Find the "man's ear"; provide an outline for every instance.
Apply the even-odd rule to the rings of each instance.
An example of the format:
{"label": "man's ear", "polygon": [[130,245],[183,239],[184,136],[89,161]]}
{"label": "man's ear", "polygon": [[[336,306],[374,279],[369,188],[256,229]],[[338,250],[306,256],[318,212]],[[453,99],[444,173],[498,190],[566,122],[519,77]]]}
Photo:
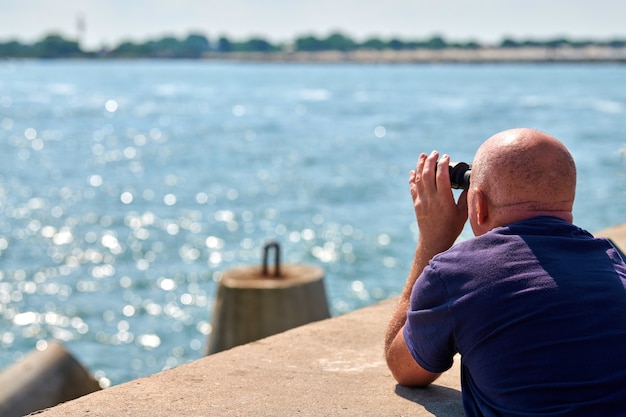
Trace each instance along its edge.
{"label": "man's ear", "polygon": [[489,206],[487,197],[482,190],[476,188],[475,192],[476,216],[476,221],[477,225],[481,226],[485,226],[490,219]]}

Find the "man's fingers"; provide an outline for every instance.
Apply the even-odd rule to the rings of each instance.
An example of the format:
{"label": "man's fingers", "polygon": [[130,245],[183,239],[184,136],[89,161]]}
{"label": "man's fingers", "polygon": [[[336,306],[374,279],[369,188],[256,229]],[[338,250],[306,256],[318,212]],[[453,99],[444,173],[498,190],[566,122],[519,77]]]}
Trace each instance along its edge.
{"label": "man's fingers", "polygon": [[429,156],[424,158],[423,167],[421,174],[421,178],[418,184],[419,191],[427,190],[428,192],[432,192],[436,191],[436,187],[435,176],[438,157],[439,155],[437,151],[433,151]]}
{"label": "man's fingers", "polygon": [[450,188],[449,183],[449,175],[448,171],[449,161],[449,156],[445,153],[439,160],[437,164],[437,169],[436,178],[437,188]]}

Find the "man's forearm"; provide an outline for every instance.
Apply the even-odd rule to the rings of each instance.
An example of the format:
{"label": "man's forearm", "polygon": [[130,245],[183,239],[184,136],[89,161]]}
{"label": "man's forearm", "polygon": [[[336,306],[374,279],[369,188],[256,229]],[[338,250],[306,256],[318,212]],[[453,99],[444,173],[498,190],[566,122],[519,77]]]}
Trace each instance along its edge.
{"label": "man's forearm", "polygon": [[408,277],[400,297],[399,303],[394,312],[388,325],[385,340],[385,355],[387,355],[392,342],[405,323],[407,310],[409,309],[411,292],[417,280],[426,266],[428,265],[430,260],[437,253],[433,253],[425,248],[420,244],[417,245],[411,269]]}

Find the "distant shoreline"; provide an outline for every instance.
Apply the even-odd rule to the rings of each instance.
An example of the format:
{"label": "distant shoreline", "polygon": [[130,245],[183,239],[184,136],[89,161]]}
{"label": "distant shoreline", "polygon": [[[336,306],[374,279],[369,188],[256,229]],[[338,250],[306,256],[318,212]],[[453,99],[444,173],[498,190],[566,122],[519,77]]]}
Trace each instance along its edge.
{"label": "distant shoreline", "polygon": [[474,49],[449,48],[439,49],[387,50],[367,50],[361,49],[352,51],[284,52],[231,52],[227,53],[211,52],[203,54],[202,59],[209,60],[252,62],[283,62],[348,63],[352,62],[357,63],[525,63],[626,63],[626,47],[589,46],[576,48],[570,47],[551,48],[547,47],[528,47],[518,48],[486,47]]}
{"label": "distant shoreline", "polygon": [[348,51],[329,50],[325,51],[276,51],[258,52],[254,51],[236,52],[205,52],[196,57],[142,56],[112,56],[104,54],[94,54],[82,56],[13,57],[0,57],[0,62],[16,60],[100,60],[105,61],[128,60],[132,61],[137,60],[169,61],[184,60],[235,62],[298,63],[346,63],[395,64],[428,63],[483,63],[487,64],[502,63],[626,63],[626,47],[618,47],[593,45],[584,47],[553,47],[537,46],[508,48],[504,47],[482,47],[473,49],[449,47],[438,49],[428,49],[424,48],[396,50],[392,49],[359,49]]}

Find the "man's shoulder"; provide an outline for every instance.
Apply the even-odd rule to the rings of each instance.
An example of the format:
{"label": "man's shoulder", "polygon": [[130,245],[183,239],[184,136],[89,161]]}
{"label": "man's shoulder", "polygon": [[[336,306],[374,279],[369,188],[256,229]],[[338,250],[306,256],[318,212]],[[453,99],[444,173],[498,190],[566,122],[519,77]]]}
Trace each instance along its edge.
{"label": "man's shoulder", "polygon": [[446,252],[455,255],[476,251],[493,250],[500,246],[516,240],[519,234],[512,231],[506,226],[496,228],[480,236],[476,236],[468,239],[458,241]]}
{"label": "man's shoulder", "polygon": [[469,271],[478,268],[483,268],[487,265],[496,263],[496,265],[508,254],[517,250],[521,240],[519,237],[504,233],[489,232],[489,233],[458,242],[446,251],[439,254],[432,259],[431,263],[431,267],[436,270],[445,275],[460,273],[464,275]]}

